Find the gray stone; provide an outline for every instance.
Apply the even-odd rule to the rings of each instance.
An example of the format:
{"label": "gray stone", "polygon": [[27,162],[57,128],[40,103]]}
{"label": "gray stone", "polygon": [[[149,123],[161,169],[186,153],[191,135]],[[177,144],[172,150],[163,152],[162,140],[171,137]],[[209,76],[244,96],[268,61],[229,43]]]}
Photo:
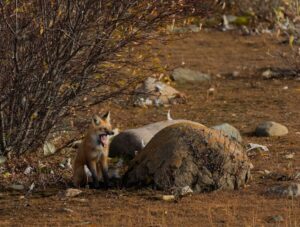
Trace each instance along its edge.
{"label": "gray stone", "polygon": [[18,184],[13,184],[8,187],[10,188],[17,191],[23,191],[24,189],[24,185]]}
{"label": "gray stone", "polygon": [[193,25],[189,25],[188,27],[190,31],[196,33],[201,31],[201,27],[199,26]]}
{"label": "gray stone", "polygon": [[275,186],[271,187],[267,192],[268,194],[283,197],[299,197],[300,195],[300,184],[298,183],[291,183],[287,185],[283,185]]}
{"label": "gray stone", "polygon": [[185,187],[181,187],[175,188],[175,189],[173,193],[174,195],[178,197],[179,196],[184,196],[188,195],[193,194],[193,190],[189,187],[191,186],[183,186]]}
{"label": "gray stone", "polygon": [[228,136],[233,139],[237,140],[238,142],[242,142],[242,138],[240,133],[238,129],[237,129],[233,126],[227,123],[225,123],[215,126],[213,126],[212,129],[218,130],[222,132],[227,136]]}
{"label": "gray stone", "polygon": [[28,166],[24,171],[23,173],[26,175],[30,175],[32,172],[34,168],[30,166]]}
{"label": "gray stone", "polygon": [[189,69],[185,68],[178,68],[174,70],[172,74],[172,79],[177,82],[180,83],[199,83],[206,82],[211,80],[211,76],[207,74]]}
{"label": "gray stone", "polygon": [[272,223],[276,223],[285,221],[284,220],[284,218],[280,215],[273,215],[275,216],[270,216],[267,220],[267,222]]}
{"label": "gray stone", "polygon": [[288,134],[288,130],[287,127],[281,124],[271,121],[265,121],[267,122],[263,122],[258,125],[255,131],[255,135],[258,136],[262,137],[281,136]]}
{"label": "gray stone", "polygon": [[4,156],[0,156],[0,165],[3,165],[7,160],[8,159]]}

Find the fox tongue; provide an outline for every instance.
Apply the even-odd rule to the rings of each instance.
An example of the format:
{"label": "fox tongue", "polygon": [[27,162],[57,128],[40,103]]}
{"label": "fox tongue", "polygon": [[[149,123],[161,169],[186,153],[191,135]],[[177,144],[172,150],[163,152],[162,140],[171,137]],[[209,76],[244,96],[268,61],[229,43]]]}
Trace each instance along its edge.
{"label": "fox tongue", "polygon": [[107,135],[101,135],[100,138],[101,142],[103,145],[107,145],[108,144],[108,140]]}

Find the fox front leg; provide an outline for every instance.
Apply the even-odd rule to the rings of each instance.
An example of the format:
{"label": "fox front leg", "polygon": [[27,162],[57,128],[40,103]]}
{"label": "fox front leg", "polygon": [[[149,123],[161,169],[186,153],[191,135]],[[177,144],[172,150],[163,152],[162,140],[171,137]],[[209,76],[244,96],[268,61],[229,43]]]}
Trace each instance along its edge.
{"label": "fox front leg", "polygon": [[106,162],[108,162],[107,158],[108,160],[107,156],[102,156],[100,162],[100,166],[104,182],[107,187],[109,182],[108,169],[108,163]]}
{"label": "fox front leg", "polygon": [[96,162],[90,162],[88,163],[87,164],[87,165],[92,175],[92,182],[93,180],[92,184],[93,188],[98,188],[100,187],[99,182],[99,178],[97,173],[97,169]]}

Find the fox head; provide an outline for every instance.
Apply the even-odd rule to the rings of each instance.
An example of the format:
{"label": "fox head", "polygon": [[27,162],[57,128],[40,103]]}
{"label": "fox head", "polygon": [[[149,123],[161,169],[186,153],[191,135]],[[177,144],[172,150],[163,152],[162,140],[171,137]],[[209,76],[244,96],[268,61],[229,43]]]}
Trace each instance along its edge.
{"label": "fox head", "polygon": [[96,145],[100,145],[104,147],[108,145],[109,141],[109,136],[114,135],[110,121],[110,112],[106,112],[101,118],[100,116],[95,114],[92,118],[92,121],[91,128],[95,142],[98,144]]}

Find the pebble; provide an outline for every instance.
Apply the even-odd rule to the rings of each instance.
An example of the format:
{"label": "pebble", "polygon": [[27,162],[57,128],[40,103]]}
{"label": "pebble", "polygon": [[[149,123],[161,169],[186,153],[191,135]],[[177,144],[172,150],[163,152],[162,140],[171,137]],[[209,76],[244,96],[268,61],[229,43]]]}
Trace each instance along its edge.
{"label": "pebble", "polygon": [[65,191],[65,196],[68,197],[75,197],[83,193],[82,192],[82,191],[78,189],[70,188]]}

